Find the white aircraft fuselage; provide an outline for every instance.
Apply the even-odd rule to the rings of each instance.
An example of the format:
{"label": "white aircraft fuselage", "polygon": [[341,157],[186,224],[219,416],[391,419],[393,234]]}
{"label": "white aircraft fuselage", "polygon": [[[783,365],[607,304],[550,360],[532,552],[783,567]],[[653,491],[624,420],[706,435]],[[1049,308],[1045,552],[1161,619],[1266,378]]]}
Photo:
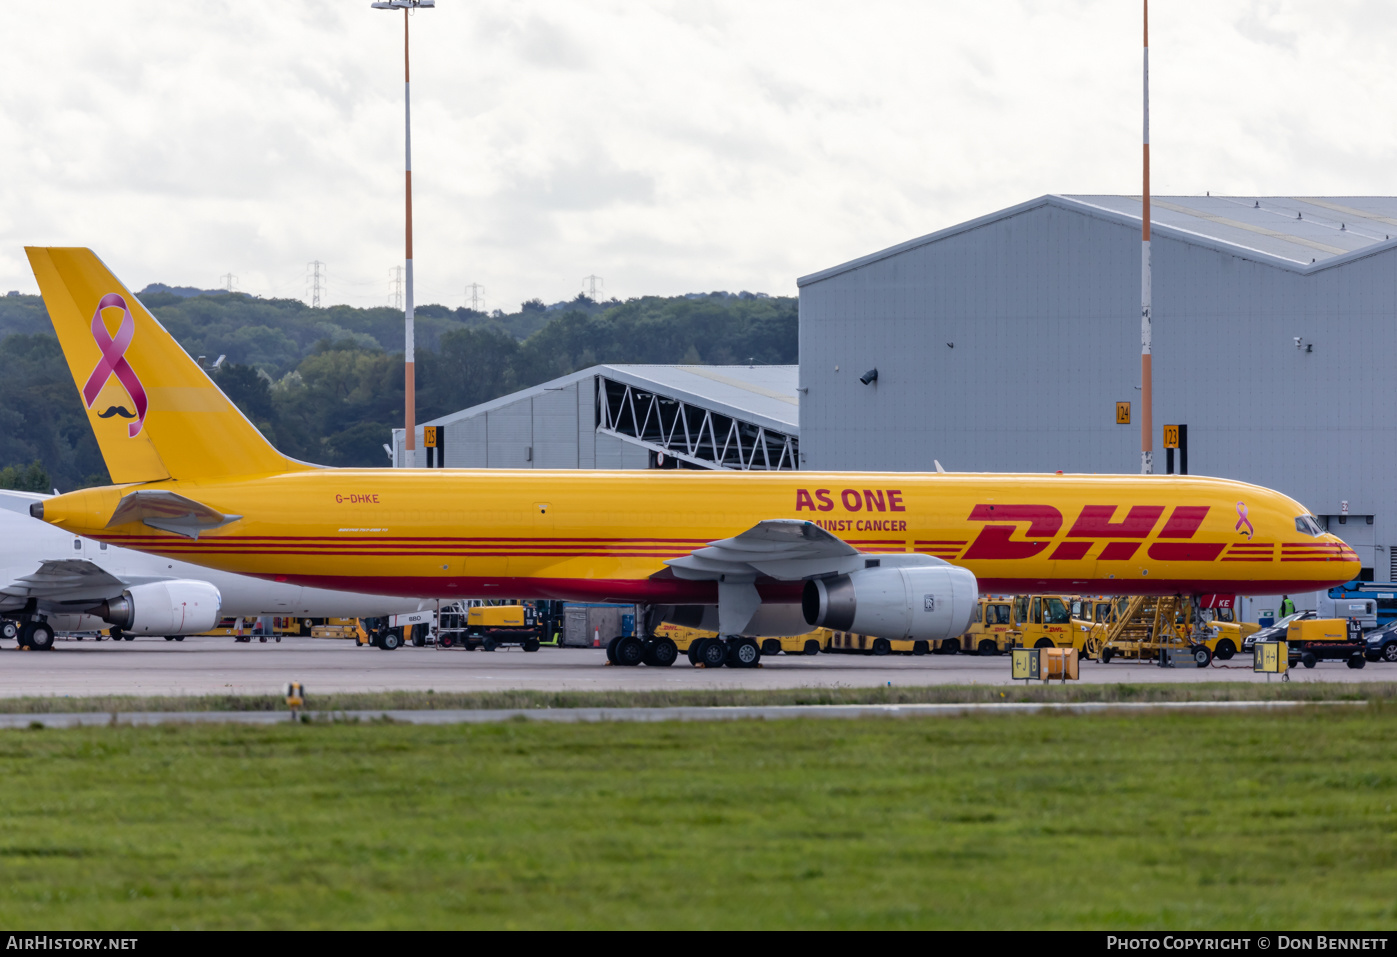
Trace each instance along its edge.
{"label": "white aircraft fuselage", "polygon": [[[286,583],[276,583],[136,551],[73,535],[28,515],[29,503],[47,498],[43,495],[0,490],[0,615],[15,615],[23,610],[23,601],[5,595],[3,591],[24,576],[33,575],[43,563],[76,559],[89,562],[129,585],[175,579],[202,581],[214,585],[222,595],[221,614],[225,617],[281,616],[292,617],[376,617],[413,612],[431,607],[431,601],[315,588]],[[61,605],[39,599],[39,609],[57,632],[97,631],[108,627],[104,621],[73,604],[71,595]],[[92,605],[99,604],[106,595],[93,595]]]}

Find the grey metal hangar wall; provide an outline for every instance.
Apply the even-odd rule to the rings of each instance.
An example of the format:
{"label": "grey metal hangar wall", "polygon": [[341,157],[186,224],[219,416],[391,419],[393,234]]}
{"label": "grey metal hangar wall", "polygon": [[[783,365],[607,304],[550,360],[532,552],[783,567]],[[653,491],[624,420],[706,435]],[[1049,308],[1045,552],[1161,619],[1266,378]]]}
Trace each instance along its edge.
{"label": "grey metal hangar wall", "polygon": [[[1138,472],[1139,425],[1115,425],[1116,402],[1139,403],[1140,207],[1138,198],[1114,196],[1045,196],[800,279],[801,443],[805,469],[931,471],[935,459],[951,471]],[[1158,197],[1152,209],[1154,316],[1154,438],[1156,471],[1164,469],[1161,431],[1164,424],[1188,424],[1190,472],[1246,480],[1281,490],[1298,499],[1356,548],[1378,579],[1397,577],[1397,388],[1397,198],[1208,197]],[[868,385],[859,379],[874,368],[878,377]]]}
{"label": "grey metal hangar wall", "polygon": [[[405,455],[402,429],[393,430],[394,464],[403,467],[598,469],[693,468],[699,469],[788,470],[799,468],[799,401],[796,385],[799,370],[793,366],[698,366],[628,364],[595,366],[424,423],[417,429],[415,457]],[[435,429],[443,451],[428,458],[424,430]]]}

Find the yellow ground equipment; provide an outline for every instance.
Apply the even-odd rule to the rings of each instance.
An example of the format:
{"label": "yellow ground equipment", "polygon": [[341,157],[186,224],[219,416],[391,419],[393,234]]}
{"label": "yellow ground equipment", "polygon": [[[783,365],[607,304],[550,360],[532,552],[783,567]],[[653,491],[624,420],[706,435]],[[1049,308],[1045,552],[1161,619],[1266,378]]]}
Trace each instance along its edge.
{"label": "yellow ground equipment", "polygon": [[460,604],[442,610],[437,633],[438,645],[442,648],[450,648],[458,644],[469,650],[477,648],[486,651],[493,651],[504,645],[518,645],[526,652],[538,652],[544,638],[553,638],[552,617],[542,611],[532,602],[511,602],[502,603],[483,603],[461,608]]}
{"label": "yellow ground equipment", "polygon": [[1025,647],[1074,647],[1074,639],[1071,617],[1071,597],[1060,595],[1020,595],[1015,599],[1013,627],[1021,636],[1020,643]]}
{"label": "yellow ground equipment", "polygon": [[[1013,604],[1012,599],[981,597],[978,603],[974,619],[969,629],[960,638],[934,643],[938,646],[935,650],[943,653],[957,651],[987,655],[1001,654],[1022,643],[1022,635],[1014,627]],[[956,647],[948,648],[953,642]]]}
{"label": "yellow ground equipment", "polygon": [[[788,637],[761,639],[760,650],[763,655],[773,655],[780,652],[790,655],[804,654],[813,655],[827,650],[832,638],[836,633],[828,629],[818,629],[807,634]],[[657,636],[667,637],[674,642],[680,654],[687,654],[692,643],[700,639],[718,637],[716,632],[663,623],[654,631]],[[900,643],[911,646],[911,642]]]}
{"label": "yellow ground equipment", "polygon": [[1116,607],[1114,599],[1104,596],[1076,598],[1072,600],[1070,625],[1073,638],[1073,647],[1077,649],[1080,657],[1095,657],[1087,654],[1093,632],[1099,629],[1103,633],[1111,621]]}
{"label": "yellow ground equipment", "polygon": [[1256,623],[1238,621],[1233,608],[1220,608],[1213,611],[1213,617],[1209,626],[1213,632],[1213,636],[1205,641],[1218,659],[1226,661],[1242,650],[1245,639],[1259,630],[1261,626]]}
{"label": "yellow ground equipment", "polygon": [[319,638],[344,639],[354,639],[360,643],[367,643],[367,638],[357,619],[349,618],[327,618],[323,624],[314,626],[311,630],[312,637]]}
{"label": "yellow ground equipment", "polygon": [[828,633],[828,643],[824,650],[830,653],[848,653],[873,655],[902,654],[920,655],[927,654],[931,649],[928,641],[893,640],[873,637],[850,632],[821,630]]}
{"label": "yellow ground equipment", "polygon": [[1202,639],[1211,635],[1195,628],[1193,602],[1172,596],[1159,598],[1136,596],[1128,599],[1118,599],[1111,611],[1111,620],[1103,626],[1094,626],[1087,639],[1087,654],[1106,664],[1114,658],[1132,659],[1141,661],[1159,660],[1163,663],[1173,662],[1187,655],[1197,667],[1206,667],[1211,663],[1213,655]]}
{"label": "yellow ground equipment", "polygon": [[1342,619],[1310,619],[1290,622],[1286,634],[1289,662],[1292,667],[1298,662],[1308,668],[1314,668],[1319,660],[1345,660],[1349,668],[1362,669],[1366,663],[1364,656],[1365,644],[1361,627],[1357,621]]}

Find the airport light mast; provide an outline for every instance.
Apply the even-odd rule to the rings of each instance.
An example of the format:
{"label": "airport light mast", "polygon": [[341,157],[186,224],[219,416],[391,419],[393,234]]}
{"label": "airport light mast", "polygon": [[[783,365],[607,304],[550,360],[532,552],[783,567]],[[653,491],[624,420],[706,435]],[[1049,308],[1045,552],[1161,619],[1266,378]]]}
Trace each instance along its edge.
{"label": "airport light mast", "polygon": [[[405,196],[406,202],[405,269],[406,290],[404,307],[405,317],[405,457],[415,452],[415,351],[413,273],[410,93],[409,38],[409,19],[414,9],[435,7],[435,0],[383,0],[370,4],[375,9],[404,10],[405,126]],[[411,455],[408,463],[415,464],[415,455]]]}
{"label": "airport light mast", "polygon": [[1142,200],[1141,370],[1141,474],[1152,474],[1152,278],[1150,232],[1149,95],[1148,46],[1148,0],[1143,0],[1144,21],[1143,92],[1143,175]]}

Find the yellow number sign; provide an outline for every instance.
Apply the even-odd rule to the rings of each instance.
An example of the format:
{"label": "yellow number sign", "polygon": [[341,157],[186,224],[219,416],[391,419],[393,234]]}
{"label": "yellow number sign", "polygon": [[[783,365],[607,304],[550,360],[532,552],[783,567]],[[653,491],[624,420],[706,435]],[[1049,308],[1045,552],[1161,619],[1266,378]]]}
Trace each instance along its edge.
{"label": "yellow number sign", "polygon": [[1180,448],[1179,435],[1179,425],[1165,425],[1163,429],[1163,444],[1165,449],[1176,449]]}
{"label": "yellow number sign", "polygon": [[1116,402],[1116,424],[1130,424],[1131,420],[1131,415],[1130,402]]}
{"label": "yellow number sign", "polygon": [[425,448],[436,448],[438,445],[438,427],[434,426],[426,426],[423,430]]}

